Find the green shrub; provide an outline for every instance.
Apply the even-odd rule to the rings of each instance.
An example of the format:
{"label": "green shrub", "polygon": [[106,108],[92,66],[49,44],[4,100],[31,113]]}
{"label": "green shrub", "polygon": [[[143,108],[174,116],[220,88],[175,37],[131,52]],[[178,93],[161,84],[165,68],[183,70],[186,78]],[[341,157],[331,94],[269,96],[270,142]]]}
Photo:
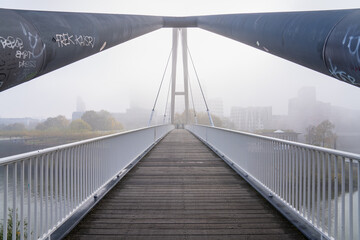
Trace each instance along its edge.
{"label": "green shrub", "polygon": [[[10,240],[12,239],[13,221],[13,209],[11,209],[9,208],[7,223],[7,239],[5,240]],[[17,208],[16,211],[16,240],[20,240],[20,224]],[[24,220],[24,239],[27,239],[27,222],[28,221]],[[3,240],[3,226],[0,222],[0,240]]]}

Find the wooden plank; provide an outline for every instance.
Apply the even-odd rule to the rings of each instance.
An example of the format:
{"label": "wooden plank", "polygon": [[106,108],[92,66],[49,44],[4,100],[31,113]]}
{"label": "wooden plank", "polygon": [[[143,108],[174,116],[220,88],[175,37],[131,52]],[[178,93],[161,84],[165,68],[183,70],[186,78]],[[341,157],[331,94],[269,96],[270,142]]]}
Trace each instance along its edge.
{"label": "wooden plank", "polygon": [[117,239],[121,238],[132,239],[272,239],[305,239],[303,235],[291,224],[285,219],[245,181],[240,177],[214,153],[188,132],[184,130],[174,130],[164,139],[120,181],[80,223],[67,237],[67,239]]}

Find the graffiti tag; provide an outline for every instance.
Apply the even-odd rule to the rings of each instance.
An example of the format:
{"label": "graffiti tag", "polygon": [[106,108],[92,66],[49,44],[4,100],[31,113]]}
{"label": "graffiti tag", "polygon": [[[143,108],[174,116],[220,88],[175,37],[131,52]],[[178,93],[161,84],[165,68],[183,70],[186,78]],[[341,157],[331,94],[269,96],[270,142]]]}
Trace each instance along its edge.
{"label": "graffiti tag", "polygon": [[8,48],[13,49],[17,48],[21,50],[24,46],[23,45],[23,40],[17,37],[16,38],[12,36],[8,36],[7,38],[0,36],[0,43],[3,48],[3,49]]}
{"label": "graffiti tag", "polygon": [[72,35],[68,33],[64,33],[60,34],[56,34],[55,39],[58,44],[58,47],[65,47],[71,45],[76,45],[84,47],[92,47],[93,49],[95,42],[95,37],[83,35]]}
{"label": "graffiti tag", "polygon": [[36,66],[36,61],[20,61],[19,64],[19,68],[35,68]]}
{"label": "graffiti tag", "polygon": [[348,49],[349,53],[350,54],[355,57],[360,64],[360,36],[349,36],[347,32],[343,39],[342,44]]}
{"label": "graffiti tag", "polygon": [[344,71],[339,70],[337,66],[333,65],[331,59],[328,59],[330,64],[330,68],[329,70],[331,74],[331,75],[340,80],[342,80],[346,82],[348,82],[352,84],[357,85],[356,80],[355,78],[348,74]]}

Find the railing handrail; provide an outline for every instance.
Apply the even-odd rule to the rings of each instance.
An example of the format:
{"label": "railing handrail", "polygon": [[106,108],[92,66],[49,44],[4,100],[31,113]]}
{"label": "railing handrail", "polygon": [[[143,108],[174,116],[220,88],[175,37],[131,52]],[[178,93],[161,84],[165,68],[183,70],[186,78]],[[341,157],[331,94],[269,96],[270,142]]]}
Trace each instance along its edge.
{"label": "railing handrail", "polygon": [[[159,126],[162,126],[162,124],[158,124],[160,125],[156,125],[148,127],[144,127],[132,130],[128,130],[123,132],[115,133],[103,136],[95,137],[96,138],[87,139],[70,143],[60,145],[37,150],[19,154],[14,155],[6,157],[0,158],[0,166],[6,164],[7,164],[25,159],[34,157],[38,155],[45,154],[50,152],[62,150],[63,149],[72,147],[101,140],[116,137],[120,135],[124,135],[147,129],[155,128]],[[166,124],[164,125],[168,125],[170,124]]]}
{"label": "railing handrail", "polygon": [[360,207],[360,196],[353,193],[360,192],[360,172],[359,155],[295,142],[226,129],[200,125],[187,125],[186,128],[211,148],[252,185],[274,206],[297,226],[308,238],[313,239],[323,238],[328,239],[354,239],[355,234],[360,240],[360,208],[355,210],[356,205]]}
{"label": "railing handrail", "polygon": [[360,161],[360,154],[337,150],[332,149],[313,145],[296,142],[286,140],[262,135],[235,130],[217,127],[207,126],[209,125],[194,124],[190,124],[192,125],[209,128],[212,128],[224,131],[231,132],[257,138],[262,138],[262,139],[274,141],[294,146],[299,147],[306,148],[312,150],[321,151],[329,154],[338,155],[342,157],[349,158],[353,159],[354,160]]}

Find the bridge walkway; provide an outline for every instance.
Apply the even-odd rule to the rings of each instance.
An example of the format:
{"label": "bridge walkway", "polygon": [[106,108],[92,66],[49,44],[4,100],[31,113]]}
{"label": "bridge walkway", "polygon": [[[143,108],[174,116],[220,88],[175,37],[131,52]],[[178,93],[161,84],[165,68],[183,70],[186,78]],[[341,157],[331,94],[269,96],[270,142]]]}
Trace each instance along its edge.
{"label": "bridge walkway", "polygon": [[196,138],[185,130],[173,130],[116,185],[73,230],[65,239],[306,239],[303,235],[245,181],[215,154]]}

